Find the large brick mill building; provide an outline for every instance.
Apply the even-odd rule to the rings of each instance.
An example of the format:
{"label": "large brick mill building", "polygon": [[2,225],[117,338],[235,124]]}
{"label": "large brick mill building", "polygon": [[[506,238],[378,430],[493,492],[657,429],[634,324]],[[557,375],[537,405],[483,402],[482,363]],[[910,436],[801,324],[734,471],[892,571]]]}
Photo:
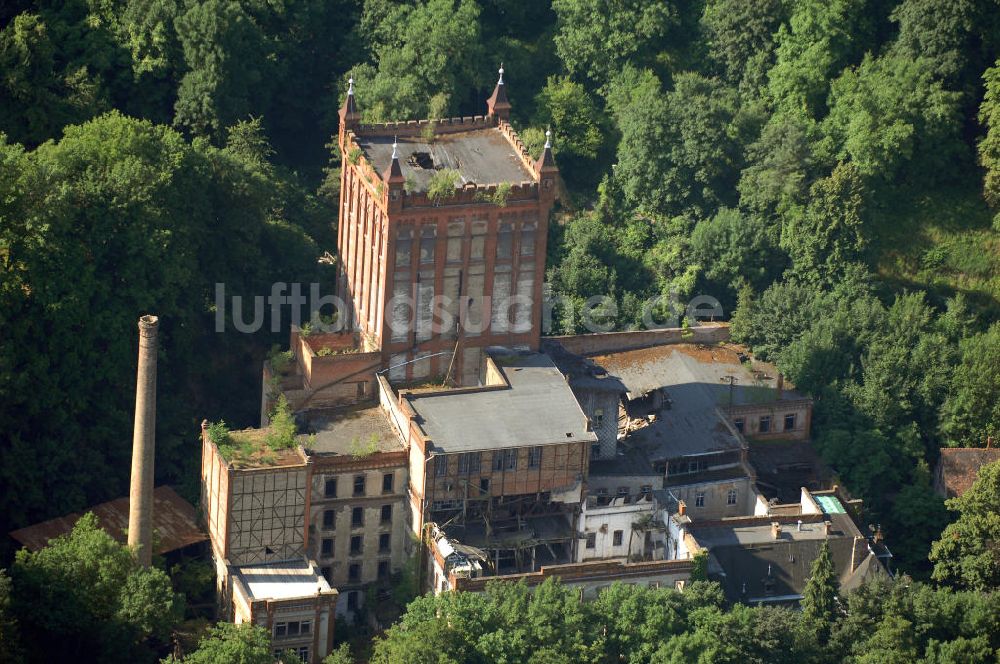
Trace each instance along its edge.
{"label": "large brick mill building", "polygon": [[[483,116],[373,124],[362,123],[352,84],[340,113],[339,146],[343,157],[338,238],[341,265],[340,296],[350,303],[349,321],[360,330],[367,350],[379,350],[393,380],[416,380],[445,375],[458,384],[476,384],[484,347],[498,345],[536,350],[539,343],[548,215],[555,199],[557,171],[548,142],[539,160],[533,160],[508,121],[510,109],[502,73]],[[448,352],[423,360],[418,357]]]}
{"label": "large brick mill building", "polygon": [[[492,578],[538,583],[556,576],[590,599],[615,580],[684,589],[699,554],[711,556],[709,570],[739,584],[763,559],[757,547],[722,547],[736,528],[796,520],[809,520],[811,539],[852,538],[843,578],[858,580],[889,555],[861,525],[839,530],[825,527],[846,503],[854,520],[861,508],[845,496],[825,511],[797,502],[801,491],[824,491],[806,454],[796,466],[803,479],[796,492],[781,491],[775,482],[759,482],[752,460],[756,446],[771,444],[771,457],[808,449],[812,401],[795,393],[772,367],[757,363],[729,343],[725,324],[541,339],[547,226],[559,177],[548,139],[538,159],[532,158],[510,124],[503,70],[483,116],[375,124],[363,124],[352,84],[340,112],[339,146],[343,156],[338,237],[341,332],[292,327],[289,350],[264,363],[261,429],[283,396],[296,420],[295,450],[267,449],[268,430],[252,430],[213,437],[211,426],[203,431],[202,500],[218,576],[220,611],[231,620],[256,622],[271,631],[274,649],[294,648],[306,661],[317,662],[331,649],[335,614],[384,627],[399,613],[387,591],[409,577],[419,592],[478,591]],[[794,602],[801,591],[801,577],[777,570],[771,601]]]}

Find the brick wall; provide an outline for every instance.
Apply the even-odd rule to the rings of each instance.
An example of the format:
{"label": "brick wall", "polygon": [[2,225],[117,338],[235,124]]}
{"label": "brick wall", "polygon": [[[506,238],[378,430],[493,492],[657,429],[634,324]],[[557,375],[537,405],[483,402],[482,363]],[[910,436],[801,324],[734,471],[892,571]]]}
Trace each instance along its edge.
{"label": "brick wall", "polygon": [[548,337],[552,341],[557,342],[569,352],[580,355],[592,355],[618,351],[631,350],[678,343],[713,344],[729,341],[730,336],[728,323],[706,323],[686,330],[681,328],[572,335]]}

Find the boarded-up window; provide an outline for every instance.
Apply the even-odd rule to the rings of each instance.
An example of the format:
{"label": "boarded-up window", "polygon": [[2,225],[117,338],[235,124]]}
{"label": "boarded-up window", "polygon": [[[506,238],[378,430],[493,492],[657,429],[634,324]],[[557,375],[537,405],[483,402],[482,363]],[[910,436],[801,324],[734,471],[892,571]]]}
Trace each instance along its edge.
{"label": "boarded-up window", "polygon": [[485,253],[485,240],[487,232],[487,222],[484,220],[474,220],[471,225],[471,235],[470,260],[475,261],[480,261],[484,259]]}
{"label": "boarded-up window", "polygon": [[433,263],[435,259],[436,231],[435,227],[431,225],[425,225],[421,231],[420,250],[420,263]]}
{"label": "boarded-up window", "polygon": [[389,379],[392,381],[401,381],[405,379],[406,373],[406,365],[404,364],[407,360],[407,354],[403,353],[390,355],[389,366]]}
{"label": "boarded-up window", "polygon": [[526,270],[519,273],[516,288],[516,297],[513,302],[514,320],[514,326],[513,331],[517,333],[524,333],[531,330],[531,318],[534,295],[534,270]]}
{"label": "boarded-up window", "polygon": [[468,279],[467,294],[463,306],[465,310],[463,314],[463,334],[469,336],[477,336],[483,332],[487,322],[484,318],[483,303],[485,280],[482,266],[470,268]]}
{"label": "boarded-up window", "polygon": [[511,258],[512,250],[512,239],[513,235],[512,224],[508,223],[502,223],[499,228],[496,254],[497,260],[505,260]]}
{"label": "boarded-up window", "polygon": [[454,338],[458,323],[460,296],[461,271],[454,268],[447,268],[443,280],[443,290],[442,294],[443,300],[440,307],[444,313],[442,323],[441,335]]}
{"label": "boarded-up window", "polygon": [[457,219],[448,224],[447,255],[447,262],[452,263],[460,263],[462,260],[462,251],[465,232],[465,224],[463,219]]}
{"label": "boarded-up window", "polygon": [[494,276],[492,300],[491,331],[495,334],[508,332],[510,328],[509,317],[511,290],[511,273],[497,271]]}
{"label": "boarded-up window", "polygon": [[522,229],[520,235],[520,252],[521,256],[533,256],[535,252],[535,228],[534,224],[526,224]]}
{"label": "boarded-up window", "polygon": [[401,342],[407,340],[412,330],[413,312],[413,305],[411,291],[411,284],[408,278],[410,274],[397,274],[395,278],[390,322],[391,338],[392,342]]}
{"label": "boarded-up window", "polygon": [[420,272],[417,286],[416,321],[417,341],[424,341],[430,339],[433,331],[432,306],[432,301],[434,294],[434,272]]}
{"label": "boarded-up window", "polygon": [[429,377],[431,372],[431,359],[428,354],[426,354],[419,359],[415,359],[412,365],[412,375],[414,380],[420,380]]}
{"label": "boarded-up window", "polygon": [[400,229],[397,235],[396,244],[396,258],[395,263],[397,268],[411,265],[412,235],[412,229]]}

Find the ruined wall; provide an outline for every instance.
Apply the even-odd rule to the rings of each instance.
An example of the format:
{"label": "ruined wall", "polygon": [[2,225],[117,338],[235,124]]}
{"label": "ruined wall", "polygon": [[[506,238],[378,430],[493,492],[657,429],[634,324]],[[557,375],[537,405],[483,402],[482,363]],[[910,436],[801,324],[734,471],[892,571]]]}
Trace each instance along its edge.
{"label": "ruined wall", "polygon": [[599,440],[599,455],[591,458],[604,459],[614,459],[617,453],[619,396],[616,392],[604,390],[595,390],[574,388],[573,392],[583,412],[590,422],[593,430]]}
{"label": "ruined wall", "polygon": [[538,349],[547,224],[537,200],[501,208],[491,204],[430,208],[415,213],[405,212],[392,220],[387,258],[389,264],[386,323],[381,333],[382,346],[395,356],[390,364],[411,360],[420,355],[455,350],[457,335],[462,334],[456,358],[444,355],[407,365],[391,377],[394,381],[415,380],[446,374],[451,365],[453,379],[472,385],[479,372],[479,349],[492,345],[520,346]]}
{"label": "ruined wall", "polygon": [[214,555],[220,559],[225,559],[227,546],[227,527],[230,502],[230,476],[229,469],[221,458],[215,445],[210,442],[207,436],[203,431],[202,440],[201,485],[201,507]]}
{"label": "ruined wall", "polygon": [[[388,563],[389,574],[398,572],[406,561],[405,551],[409,517],[407,494],[408,476],[406,464],[408,454],[402,450],[397,452],[377,453],[362,459],[314,457],[315,465],[311,486],[311,517],[309,554],[319,565],[322,573],[332,585],[341,589],[358,587],[380,581],[388,582],[387,578],[379,579],[379,563]],[[355,478],[364,477],[364,492],[355,493]],[[353,521],[355,508],[360,508],[363,517],[359,525]],[[355,536],[360,538],[360,549],[352,549],[352,540]],[[391,488],[386,491],[384,483],[387,475],[392,476]],[[327,493],[329,479],[335,482],[335,492]],[[389,520],[382,520],[384,508],[389,510]],[[382,536],[389,535],[387,547]]]}
{"label": "ruined wall", "polygon": [[[733,406],[730,410],[730,418],[746,437],[764,440],[780,439],[787,440],[808,440],[810,437],[812,402],[809,398],[795,400],[781,400],[765,403]],[[762,418],[767,421],[766,433],[762,424]]]}
{"label": "ruined wall", "polygon": [[538,572],[471,579],[455,578],[453,585],[459,591],[482,592],[488,583],[494,580],[505,580],[516,582],[523,579],[528,586],[536,586],[551,577],[557,577],[565,584],[580,589],[581,599],[590,600],[595,599],[598,593],[617,581],[625,583],[641,583],[658,587],[675,588],[689,580],[694,564],[689,560],[673,560],[631,563],[609,561],[573,563],[561,565],[543,566]]}
{"label": "ruined wall", "polygon": [[242,565],[290,559],[303,556],[305,552],[307,501],[309,470],[305,463],[297,466],[251,469],[231,469],[231,504],[227,528],[228,546],[226,556],[232,565]]}
{"label": "ruined wall", "polygon": [[[756,504],[756,493],[752,482],[748,476],[734,479],[715,482],[695,483],[688,485],[670,486],[669,491],[679,500],[683,500],[686,504],[688,514],[695,520],[715,519],[748,515],[753,515]],[[736,490],[736,504],[729,504],[728,500],[730,490]],[[702,506],[698,505],[698,494],[703,496]]]}
{"label": "ruined wall", "polygon": [[[427,468],[426,485],[426,497],[428,501],[451,501],[488,496],[510,496],[564,490],[579,484],[586,475],[589,461],[589,442],[578,441],[570,443],[541,445],[541,457],[537,466],[532,466],[531,447],[508,448],[480,451],[478,464],[463,460],[462,454],[436,454]],[[512,469],[508,454],[514,458]],[[488,483],[483,492],[483,480]],[[438,470],[443,464],[444,470]]]}
{"label": "ruined wall", "polygon": [[592,355],[619,351],[639,349],[675,343],[711,344],[730,341],[729,327],[727,323],[705,323],[685,330],[681,328],[588,334],[549,337],[552,341],[557,342],[569,352],[580,355]]}

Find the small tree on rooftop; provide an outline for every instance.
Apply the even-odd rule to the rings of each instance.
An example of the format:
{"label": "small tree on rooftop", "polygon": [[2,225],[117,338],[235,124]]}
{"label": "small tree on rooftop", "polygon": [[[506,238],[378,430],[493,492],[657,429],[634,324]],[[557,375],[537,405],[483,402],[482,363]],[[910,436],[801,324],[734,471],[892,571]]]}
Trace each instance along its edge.
{"label": "small tree on rooftop", "polygon": [[428,186],[427,195],[430,200],[435,203],[454,197],[456,192],[456,188],[461,179],[459,171],[452,169],[443,169],[435,173],[431,178]]}
{"label": "small tree on rooftop", "polygon": [[295,438],[297,429],[294,417],[286,397],[281,395],[271,416],[271,420],[264,441],[266,445],[275,450],[291,448],[295,445]]}

